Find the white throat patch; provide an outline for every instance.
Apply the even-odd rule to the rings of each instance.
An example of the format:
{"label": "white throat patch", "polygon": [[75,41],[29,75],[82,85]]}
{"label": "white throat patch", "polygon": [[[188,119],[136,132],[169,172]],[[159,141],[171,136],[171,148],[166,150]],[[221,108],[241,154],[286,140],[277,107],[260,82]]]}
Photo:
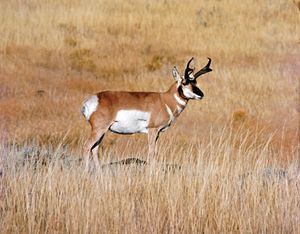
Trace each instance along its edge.
{"label": "white throat patch", "polygon": [[174,97],[175,99],[178,104],[185,106],[186,104],[186,102],[179,97],[178,96],[175,92]]}
{"label": "white throat patch", "polygon": [[177,113],[180,114],[183,110],[185,107],[186,106],[182,107],[178,105],[176,106],[177,108]]}
{"label": "white throat patch", "polygon": [[169,121],[170,123],[175,120],[174,114],[173,113],[169,106],[166,104],[165,105],[167,109],[168,115],[169,113],[170,120]]}

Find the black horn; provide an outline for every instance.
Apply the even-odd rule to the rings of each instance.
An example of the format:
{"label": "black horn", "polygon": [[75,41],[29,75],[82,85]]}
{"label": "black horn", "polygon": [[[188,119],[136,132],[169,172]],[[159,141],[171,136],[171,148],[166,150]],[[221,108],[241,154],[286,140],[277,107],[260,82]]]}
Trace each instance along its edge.
{"label": "black horn", "polygon": [[188,62],[186,67],[184,76],[187,81],[189,78],[189,74],[195,70],[189,67],[189,66],[192,60],[193,60],[193,56]]}
{"label": "black horn", "polygon": [[208,58],[209,61],[205,67],[204,67],[200,70],[194,75],[195,79],[203,74],[207,73],[212,71],[211,67],[210,69],[211,60],[212,59]]}

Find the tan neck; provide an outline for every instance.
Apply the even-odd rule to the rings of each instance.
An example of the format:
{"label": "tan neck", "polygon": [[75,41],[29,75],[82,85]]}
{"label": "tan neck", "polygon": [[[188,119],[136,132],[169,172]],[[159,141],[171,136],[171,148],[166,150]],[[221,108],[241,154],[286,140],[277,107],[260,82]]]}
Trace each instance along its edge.
{"label": "tan neck", "polygon": [[188,102],[188,99],[184,99],[178,91],[177,83],[174,83],[168,90],[162,94],[163,99],[166,105],[168,105],[172,112],[175,117],[177,117],[183,110],[186,106]]}

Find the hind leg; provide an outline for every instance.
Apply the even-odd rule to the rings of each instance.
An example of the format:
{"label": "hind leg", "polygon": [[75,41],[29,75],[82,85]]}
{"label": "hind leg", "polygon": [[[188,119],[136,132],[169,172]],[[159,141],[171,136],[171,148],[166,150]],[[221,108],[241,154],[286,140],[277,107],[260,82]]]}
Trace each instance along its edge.
{"label": "hind leg", "polygon": [[85,169],[87,172],[89,168],[89,164],[90,156],[92,156],[94,162],[97,169],[101,167],[100,166],[98,158],[98,154],[99,146],[104,137],[105,133],[107,132],[108,128],[106,128],[102,129],[92,130],[91,136],[89,138],[86,143],[84,147],[84,157],[85,165]]}

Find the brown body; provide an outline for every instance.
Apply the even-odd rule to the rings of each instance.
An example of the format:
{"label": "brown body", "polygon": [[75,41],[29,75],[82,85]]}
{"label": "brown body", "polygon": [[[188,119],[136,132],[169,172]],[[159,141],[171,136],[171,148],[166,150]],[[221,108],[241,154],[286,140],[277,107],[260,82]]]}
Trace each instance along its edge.
{"label": "brown body", "polygon": [[[98,152],[99,146],[106,132],[109,130],[115,133],[124,134],[147,133],[149,145],[149,156],[153,156],[157,153],[156,142],[161,132],[167,129],[183,110],[187,104],[189,99],[202,99],[203,93],[197,86],[196,80],[197,76],[194,77],[189,66],[192,59],[188,63],[185,76],[181,78],[176,68],[173,69],[173,75],[176,81],[166,92],[137,92],[115,91],[105,91],[95,94],[85,101],[82,109],[82,113],[89,122],[91,126],[91,136],[87,141],[84,148],[84,157],[87,170],[88,168],[90,154],[93,157],[96,167],[99,167],[98,156]],[[204,73],[211,71],[209,67],[210,61],[208,65],[195,74],[199,76]]]}
{"label": "brown body", "polygon": [[149,123],[148,128],[159,128],[163,127],[169,123],[170,118],[169,114],[165,105],[168,105],[172,112],[177,118],[178,114],[178,106],[182,108],[186,107],[178,103],[177,103],[173,95],[176,93],[178,97],[183,101],[181,102],[187,103],[188,99],[184,99],[179,95],[175,82],[170,88],[167,92],[137,92],[115,91],[104,91],[97,94],[99,102],[97,110],[92,114],[89,121],[92,126],[97,124],[97,119],[101,118],[101,120],[105,122],[109,125],[112,121],[116,117],[119,110],[138,110],[151,113],[151,115]]}

